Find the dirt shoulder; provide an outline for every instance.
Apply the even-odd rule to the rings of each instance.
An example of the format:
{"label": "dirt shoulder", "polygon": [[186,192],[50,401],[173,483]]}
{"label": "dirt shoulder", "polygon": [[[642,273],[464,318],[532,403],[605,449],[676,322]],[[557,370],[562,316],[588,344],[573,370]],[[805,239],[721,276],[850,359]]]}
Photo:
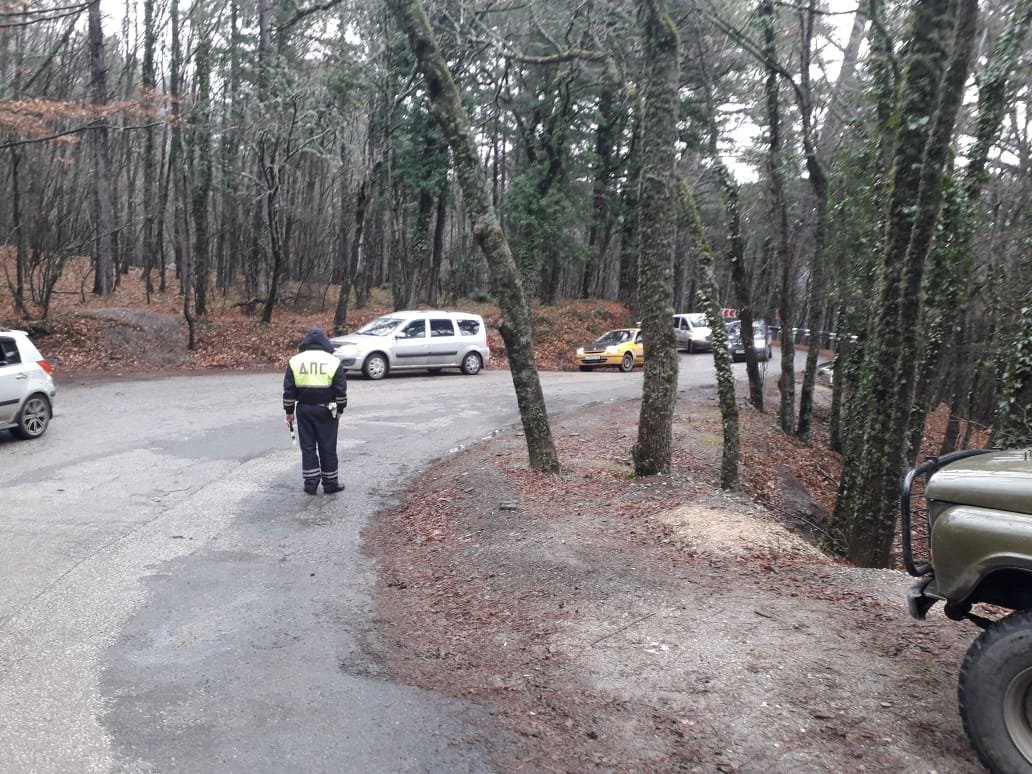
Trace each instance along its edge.
{"label": "dirt shoulder", "polygon": [[824,556],[785,523],[808,509],[819,519],[820,502],[798,505],[807,469],[820,479],[830,461],[778,438],[768,417],[746,413],[750,451],[743,464],[743,489],[769,505],[722,493],[715,484],[720,422],[711,397],[681,398],[675,428],[675,474],[644,480],[631,479],[629,450],[636,436],[638,403],[610,404],[552,420],[557,447],[568,473],[553,477],[528,471],[524,438],[513,431],[440,460],[413,485],[401,506],[374,519],[365,536],[380,569],[376,594],[387,670],[397,679],[479,703],[498,720],[492,751],[499,768],[506,771],[871,772],[981,772],[967,742],[956,709],[956,676],[964,652],[977,633],[972,626],[947,621],[936,611],[926,623],[910,619],[903,598],[910,579],[901,572],[852,569]]}

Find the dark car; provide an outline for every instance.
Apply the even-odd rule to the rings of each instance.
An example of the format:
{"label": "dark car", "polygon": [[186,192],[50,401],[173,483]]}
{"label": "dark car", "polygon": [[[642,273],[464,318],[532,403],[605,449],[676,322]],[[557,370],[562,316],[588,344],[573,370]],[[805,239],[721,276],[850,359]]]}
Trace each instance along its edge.
{"label": "dark car", "polygon": [[[772,343],[772,334],[770,328],[763,319],[753,320],[753,344],[758,360],[769,360],[772,355],[771,351]],[[740,320],[736,319],[727,322],[727,331],[729,344],[733,361],[745,360],[745,348],[742,340]]]}

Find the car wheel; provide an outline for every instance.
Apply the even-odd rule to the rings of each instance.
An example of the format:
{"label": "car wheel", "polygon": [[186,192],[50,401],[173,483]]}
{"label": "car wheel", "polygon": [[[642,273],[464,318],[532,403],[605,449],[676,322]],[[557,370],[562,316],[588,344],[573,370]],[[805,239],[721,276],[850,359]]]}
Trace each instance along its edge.
{"label": "car wheel", "polygon": [[961,668],[959,684],[959,703],[965,729],[983,764],[995,772],[1028,771],[1032,765],[1032,728],[1029,709],[1032,698],[1032,609],[1013,613],[989,625],[968,650]]}
{"label": "car wheel", "polygon": [[368,379],[375,380],[383,379],[387,374],[389,370],[389,365],[385,356],[379,353],[374,353],[365,360],[363,367],[363,373]]}
{"label": "car wheel", "polygon": [[50,403],[43,395],[36,394],[29,397],[18,416],[18,425],[12,429],[12,433],[17,437],[28,440],[40,437],[47,428],[52,415]]}
{"label": "car wheel", "polygon": [[620,371],[625,372],[629,372],[633,370],[634,364],[634,359],[632,353],[625,353],[619,366]]}
{"label": "car wheel", "polygon": [[475,375],[482,369],[482,361],[478,353],[472,352],[464,357],[460,367],[463,374],[470,375]]}

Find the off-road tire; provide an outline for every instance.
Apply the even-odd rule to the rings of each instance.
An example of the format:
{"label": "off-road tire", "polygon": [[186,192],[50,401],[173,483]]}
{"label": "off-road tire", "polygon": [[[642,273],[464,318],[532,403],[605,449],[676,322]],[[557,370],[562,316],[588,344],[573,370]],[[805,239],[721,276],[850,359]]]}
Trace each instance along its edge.
{"label": "off-road tire", "polygon": [[18,416],[18,424],[10,430],[19,439],[28,440],[39,438],[46,430],[52,415],[52,409],[49,401],[43,394],[33,394],[27,399]]}
{"label": "off-road tire", "polygon": [[634,366],[634,357],[629,353],[625,353],[619,366],[620,371],[625,372],[629,372],[633,370]]}
{"label": "off-road tire", "polygon": [[965,729],[983,764],[996,774],[1012,774],[1032,770],[1032,718],[1028,709],[1032,696],[1032,609],[1015,612],[989,625],[969,648],[961,668],[958,691],[960,711]]}
{"label": "off-road tire", "polygon": [[476,375],[482,368],[483,364],[480,355],[476,353],[468,353],[462,360],[460,368],[463,374],[470,375]]}
{"label": "off-road tire", "polygon": [[363,365],[363,373],[365,377],[371,380],[377,380],[385,378],[389,371],[389,363],[385,355],[378,353],[374,353],[367,357]]}

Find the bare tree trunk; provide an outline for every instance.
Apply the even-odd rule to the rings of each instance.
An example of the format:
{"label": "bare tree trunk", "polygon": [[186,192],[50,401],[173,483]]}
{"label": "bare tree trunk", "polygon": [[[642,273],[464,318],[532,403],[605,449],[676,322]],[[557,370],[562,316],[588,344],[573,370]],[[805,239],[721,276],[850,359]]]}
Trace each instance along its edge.
{"label": "bare tree trunk", "polygon": [[528,447],[530,465],[535,471],[558,472],[561,468],[552,438],[543,394],[534,356],[530,314],[517,267],[491,202],[477,147],[459,93],[440,51],[420,0],[388,0],[388,6],[407,35],[410,47],[424,80],[433,114],[448,140],[466,208],[472,221],[475,237],[489,264],[503,317],[501,331],[509,356],[515,392]]}
{"label": "bare tree trunk", "polygon": [[810,332],[805,370],[800,393],[800,402],[796,435],[803,441],[809,441],[818,358],[821,347],[820,331],[824,310],[825,285],[826,239],[828,224],[828,182],[823,162],[816,145],[813,117],[812,89],[810,80],[812,35],[816,13],[815,0],[811,0],[802,18],[803,38],[801,42],[802,57],[799,88],[796,92],[800,110],[804,151],[809,181],[813,192],[815,216],[812,259],[810,276],[808,328]]}
{"label": "bare tree trunk", "polygon": [[28,258],[25,234],[22,225],[21,198],[21,183],[19,173],[19,169],[21,154],[19,148],[11,147],[11,213],[16,252],[15,257],[16,269],[14,286],[11,288],[15,312],[25,320],[30,316],[24,302],[24,295],[26,280],[28,272]]}
{"label": "bare tree trunk", "polygon": [[197,43],[194,60],[195,64],[196,96],[192,113],[191,152],[192,179],[191,184],[191,208],[194,226],[193,274],[194,292],[194,308],[198,317],[203,318],[207,313],[207,288],[209,276],[209,237],[210,229],[208,208],[212,181],[212,157],[209,109],[211,72],[211,48],[208,32],[204,29],[205,19],[197,23],[197,10],[194,14]]}
{"label": "bare tree trunk", "polygon": [[[93,121],[93,178],[94,258],[95,263],[94,294],[107,295],[113,292],[115,283],[114,232],[114,224],[111,186],[109,135],[104,117]],[[94,0],[88,6],[88,19],[91,84],[91,103],[99,112],[107,102],[107,67],[105,61],[103,33],[101,23],[100,0]]]}
{"label": "bare tree trunk", "polygon": [[[778,305],[780,332],[781,370],[778,383],[780,394],[779,420],[783,433],[792,434],[794,429],[795,407],[795,381],[794,366],[795,344],[792,328],[794,314],[793,305],[794,268],[788,245],[789,229],[784,180],[779,83],[780,78],[777,67],[776,36],[773,0],[762,0],[760,10],[763,23],[765,65],[767,70],[765,85],[765,99],[769,138],[768,158],[771,193],[771,221],[773,233],[765,249],[774,257],[780,270]],[[743,330],[743,341],[750,332]]]}
{"label": "bare tree trunk", "polygon": [[[144,144],[142,165],[143,189],[142,257],[144,284],[149,302],[154,289],[152,275],[157,255],[160,236],[156,233],[159,176],[155,138],[156,128],[148,125],[144,130]],[[144,51],[141,72],[142,97],[145,113],[150,113],[154,104],[155,84],[155,54],[157,39],[154,17],[154,0],[144,0]]]}

